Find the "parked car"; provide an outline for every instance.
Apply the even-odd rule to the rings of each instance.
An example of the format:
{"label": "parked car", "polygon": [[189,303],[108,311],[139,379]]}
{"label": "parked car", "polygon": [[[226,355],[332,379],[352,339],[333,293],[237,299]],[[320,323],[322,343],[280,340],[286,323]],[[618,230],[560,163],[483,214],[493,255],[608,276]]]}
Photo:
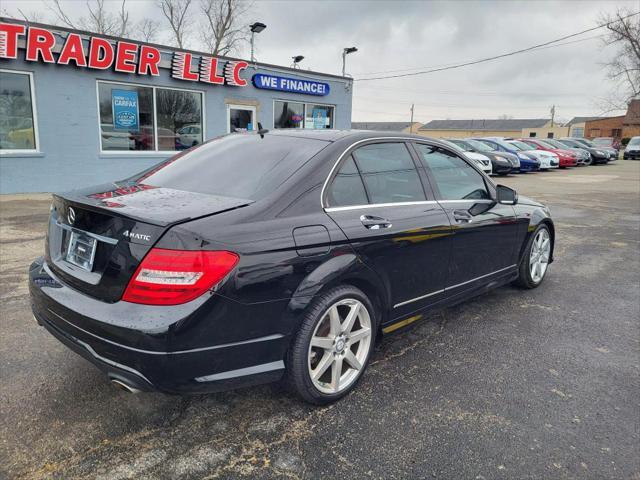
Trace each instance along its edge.
{"label": "parked car", "polygon": [[182,127],[176,131],[177,135],[177,143],[181,149],[188,148],[202,143],[202,132],[200,124],[190,124]]}
{"label": "parked car", "polygon": [[577,156],[578,165],[589,165],[592,163],[591,156],[589,152],[582,148],[577,148],[568,146],[562,143],[556,139],[550,139],[546,138],[548,139],[544,139],[544,142],[558,149],[564,150],[568,150],[573,153]]}
{"label": "parked car", "polygon": [[514,168],[519,170],[519,162],[516,156],[508,154],[500,154],[495,152],[487,145],[481,142],[468,139],[462,139],[452,138],[447,140],[457,145],[466,152],[472,152],[481,154],[487,157],[491,160],[492,168],[492,173],[503,176],[509,174]]}
{"label": "parked car", "polygon": [[621,144],[620,139],[613,137],[595,137],[592,141],[595,145],[602,148],[606,148],[611,150],[615,150],[616,154],[616,158],[618,156]]}
{"label": "parked car", "polygon": [[573,137],[573,139],[581,143],[589,146],[594,148],[598,148],[605,152],[609,154],[608,162],[617,160],[618,152],[617,150],[610,147],[596,145],[595,143],[587,139],[583,138],[579,138]]}
{"label": "parked car", "polygon": [[509,144],[501,137],[488,137],[484,138],[476,138],[474,139],[484,143],[491,147],[495,152],[509,153],[515,155],[518,159],[520,164],[519,169],[520,173],[535,171],[539,170],[540,162],[536,159],[534,159],[529,156],[523,154],[520,150]]}
{"label": "parked car", "polygon": [[577,166],[578,163],[576,154],[566,149],[559,149],[539,139],[528,137],[530,138],[521,138],[519,140],[529,144],[539,150],[543,150],[552,152],[559,156],[559,168],[573,167]]}
{"label": "parked car", "polygon": [[423,317],[432,311],[514,281],[524,289],[540,286],[553,259],[555,232],[548,208],[490,180],[457,151],[436,140],[397,133],[287,130],[222,136],[178,154],[148,170],[120,182],[54,195],[44,256],[30,265],[29,284],[33,315],[54,337],[102,369],[114,384],[127,391],[156,390],[171,393],[200,393],[279,380],[284,376],[303,399],[318,404],[333,402],[351,391],[365,371],[376,339]]}
{"label": "parked car", "polygon": [[635,136],[631,138],[624,151],[623,156],[624,160],[630,159],[635,160],[640,159],[640,136]]}
{"label": "parked car", "polygon": [[135,142],[134,138],[130,132],[126,130],[116,130],[112,123],[101,123],[101,147],[103,151],[114,150],[135,150]]}
{"label": "parked car", "polygon": [[553,168],[559,168],[559,160],[558,155],[552,152],[538,150],[532,146],[523,142],[516,140],[505,140],[508,144],[512,145],[524,154],[536,159],[540,162],[540,170],[547,170]]}
{"label": "parked car", "polygon": [[611,154],[603,150],[596,147],[591,146],[587,144],[580,142],[578,138],[565,137],[557,140],[562,144],[567,146],[567,147],[584,149],[590,153],[591,157],[591,164],[607,163]]}
{"label": "parked car", "polygon": [[467,157],[474,161],[481,170],[488,175],[492,175],[492,163],[489,157],[483,154],[474,152],[470,150],[465,150],[460,146],[456,143],[445,139],[440,140],[445,143],[450,147],[463,153]]}

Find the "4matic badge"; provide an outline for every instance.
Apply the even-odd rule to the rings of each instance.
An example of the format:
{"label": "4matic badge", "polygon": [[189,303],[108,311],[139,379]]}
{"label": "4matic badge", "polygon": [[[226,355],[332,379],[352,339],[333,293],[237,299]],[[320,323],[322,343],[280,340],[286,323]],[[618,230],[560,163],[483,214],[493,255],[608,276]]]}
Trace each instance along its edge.
{"label": "4matic badge", "polygon": [[127,230],[123,232],[123,236],[128,238],[131,239],[148,241],[150,242],[151,240],[151,236],[149,235],[132,232],[131,231]]}

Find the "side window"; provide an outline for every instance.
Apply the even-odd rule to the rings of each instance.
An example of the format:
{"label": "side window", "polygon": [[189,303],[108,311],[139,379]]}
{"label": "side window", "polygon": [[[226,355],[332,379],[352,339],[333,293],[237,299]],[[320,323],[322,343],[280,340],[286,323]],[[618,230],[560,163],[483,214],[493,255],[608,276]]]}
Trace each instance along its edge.
{"label": "side window", "polygon": [[329,207],[359,205],[366,205],[368,201],[360,175],[355,165],[353,158],[351,155],[342,166],[340,170],[332,182],[328,197]]}
{"label": "side window", "polygon": [[361,174],[371,204],[419,201],[427,200],[419,176],[409,152],[404,143],[377,143],[364,146],[356,150],[353,154],[357,167]]}
{"label": "side window", "polygon": [[444,200],[477,199],[489,199],[490,197],[482,175],[456,155],[438,147],[418,143],[416,146],[422,160],[431,173]]}

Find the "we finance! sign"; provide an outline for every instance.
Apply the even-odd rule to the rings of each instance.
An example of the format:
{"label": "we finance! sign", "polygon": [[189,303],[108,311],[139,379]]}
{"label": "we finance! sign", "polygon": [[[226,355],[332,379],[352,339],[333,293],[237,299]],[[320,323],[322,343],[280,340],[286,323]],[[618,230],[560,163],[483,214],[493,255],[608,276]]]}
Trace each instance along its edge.
{"label": "we finance! sign", "polygon": [[164,53],[167,59],[171,58],[171,76],[181,80],[219,85],[246,86],[248,82],[240,75],[249,65],[244,61],[229,60],[221,61],[214,57],[195,55],[193,53],[180,51],[162,52],[154,46],[121,40],[115,40],[69,32],[19,24],[0,22],[0,59],[17,59],[19,54],[19,41],[25,40],[24,59],[28,61],[62,65],[73,65],[80,68],[107,70],[129,74],[159,76]]}
{"label": "we finance! sign", "polygon": [[313,95],[320,96],[324,96],[330,94],[330,84],[311,80],[306,80],[263,74],[255,74],[251,80],[255,88],[288,92],[293,93]]}

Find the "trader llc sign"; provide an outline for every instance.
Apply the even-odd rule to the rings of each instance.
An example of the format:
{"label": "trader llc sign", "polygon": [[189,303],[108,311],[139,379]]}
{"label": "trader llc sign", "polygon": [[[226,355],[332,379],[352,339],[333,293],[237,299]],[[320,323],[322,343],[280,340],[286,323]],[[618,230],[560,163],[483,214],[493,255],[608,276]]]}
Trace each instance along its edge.
{"label": "trader llc sign", "polygon": [[[45,28],[8,23],[0,23],[0,59],[18,59],[18,42],[24,37],[26,41],[25,61],[51,63],[63,65],[75,64],[76,67],[104,70],[113,68],[116,72],[158,76],[162,55],[159,49],[150,45],[141,45],[131,42],[118,40],[114,43],[104,38],[92,36],[85,41],[78,33],[67,33],[56,59],[54,55],[56,48],[56,34]],[[200,56],[197,69],[192,68],[193,54],[188,52],[173,52],[171,73],[172,77],[183,80],[219,85],[246,86],[248,82],[239,75],[249,66],[246,61],[225,61],[219,74],[219,61],[216,57]]]}

